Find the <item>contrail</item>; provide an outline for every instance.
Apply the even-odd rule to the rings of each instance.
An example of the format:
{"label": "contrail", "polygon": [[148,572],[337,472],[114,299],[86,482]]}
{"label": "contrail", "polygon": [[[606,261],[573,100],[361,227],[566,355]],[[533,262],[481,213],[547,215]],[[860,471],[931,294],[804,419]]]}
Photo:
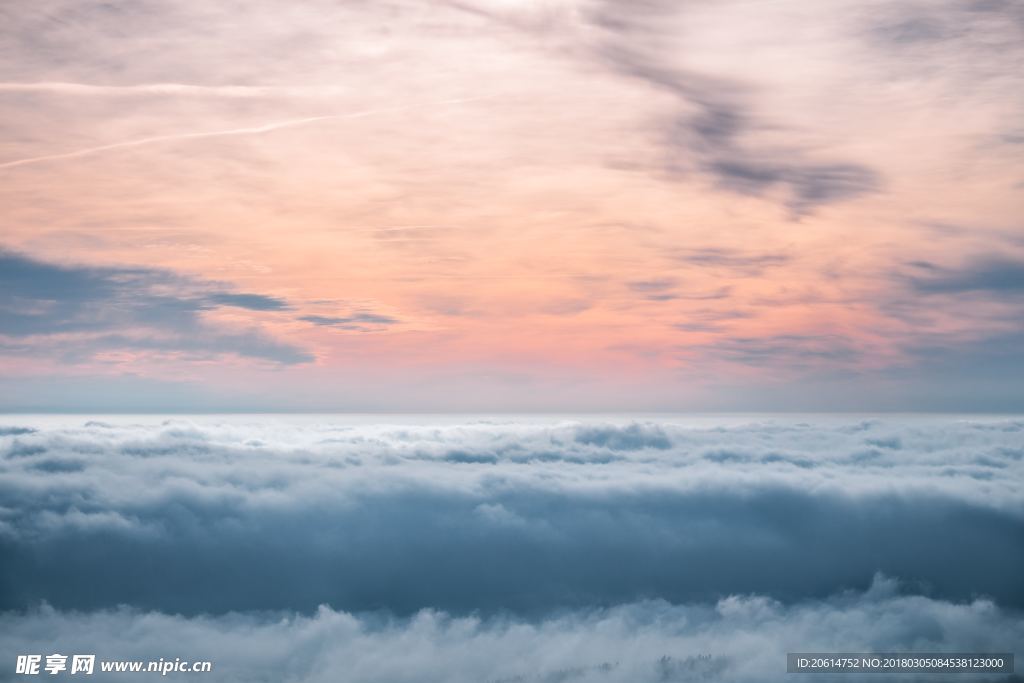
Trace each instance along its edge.
{"label": "contrail", "polygon": [[44,81],[42,82],[0,82],[0,93],[8,92],[82,96],[122,96],[145,95],[191,96],[236,98],[301,97],[316,97],[335,96],[346,93],[348,89],[332,86],[264,86],[218,85],[211,86],[180,83],[151,83],[127,85],[100,85],[70,82]]}
{"label": "contrail", "polygon": [[185,133],[152,137],[120,142],[61,153],[27,158],[0,163],[0,170],[45,162],[83,157],[110,150],[141,146],[160,142],[226,136],[258,134],[321,121],[358,118],[383,113],[406,110],[423,106],[432,106],[463,103],[490,98],[495,95],[487,95],[470,98],[462,98],[429,103],[413,104],[341,114],[327,115],[274,122],[258,126],[203,132]]}

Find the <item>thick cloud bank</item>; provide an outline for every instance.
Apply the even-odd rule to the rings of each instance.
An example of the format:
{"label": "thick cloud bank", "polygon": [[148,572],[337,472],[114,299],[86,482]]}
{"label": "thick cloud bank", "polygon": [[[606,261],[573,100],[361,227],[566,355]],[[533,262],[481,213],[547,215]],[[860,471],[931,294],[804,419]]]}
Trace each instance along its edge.
{"label": "thick cloud bank", "polygon": [[238,418],[184,419],[9,418],[0,433],[0,609],[23,610],[45,602],[58,609],[91,610],[121,606],[189,615],[254,610],[314,611],[321,603],[345,611],[385,610],[402,617],[424,609],[537,618],[559,609],[582,609],[659,599],[673,603],[714,602],[732,595],[757,594],[789,604],[867,588],[877,572],[900,579],[905,591],[948,602],[990,599],[1005,609],[1024,608],[1024,421],[1011,419],[785,420],[608,420],[378,421],[350,418]]}

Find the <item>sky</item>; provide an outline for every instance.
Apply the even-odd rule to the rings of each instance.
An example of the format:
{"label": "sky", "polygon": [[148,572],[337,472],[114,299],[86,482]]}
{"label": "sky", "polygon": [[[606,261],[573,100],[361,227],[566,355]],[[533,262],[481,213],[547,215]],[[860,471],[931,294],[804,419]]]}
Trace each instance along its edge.
{"label": "sky", "polygon": [[156,0],[123,3],[39,0],[0,8],[0,411],[557,411],[794,410],[1019,412],[1024,410],[1024,6],[1019,0],[820,0],[481,0],[308,2]]}

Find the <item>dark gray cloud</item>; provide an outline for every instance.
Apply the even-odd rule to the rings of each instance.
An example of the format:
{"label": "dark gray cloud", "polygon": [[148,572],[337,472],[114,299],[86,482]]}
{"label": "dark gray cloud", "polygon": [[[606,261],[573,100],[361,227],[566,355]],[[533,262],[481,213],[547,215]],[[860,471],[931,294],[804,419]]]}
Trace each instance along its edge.
{"label": "dark gray cloud", "polygon": [[286,301],[275,297],[248,293],[219,293],[206,296],[206,301],[214,305],[223,306],[231,306],[260,311],[277,311],[286,310],[290,308]]}
{"label": "dark gray cloud", "polygon": [[790,604],[868,587],[879,570],[936,599],[960,601],[987,595],[1005,607],[1024,608],[1021,485],[1021,421],[798,421],[738,424],[645,423],[594,421],[579,423],[437,423],[377,425],[275,421],[114,421],[86,426],[66,418],[63,427],[29,420],[10,425],[38,431],[1,437],[0,609],[24,609],[43,600],[64,610],[110,608],[119,604],[192,615],[240,610],[315,610],[320,603],[355,611],[384,609],[403,615],[431,606],[462,614],[509,612],[533,616],[660,597],[671,602],[713,602],[734,594],[756,593]]}
{"label": "dark gray cloud", "polygon": [[925,262],[918,262],[911,264],[916,272],[908,278],[913,288],[918,292],[925,294],[952,294],[978,292],[1008,296],[1024,294],[1024,261],[1003,256],[992,255],[977,259],[959,268],[948,268]]}
{"label": "dark gray cloud", "polygon": [[398,320],[390,316],[368,312],[357,312],[344,316],[332,316],[312,315],[300,316],[299,319],[316,325],[356,330],[363,329],[368,325],[389,325],[396,324]]}
{"label": "dark gray cloud", "polygon": [[[265,295],[233,292],[221,283],[201,281],[165,270],[146,268],[86,266],[51,263],[9,251],[0,251],[0,334],[13,338],[34,336],[33,348],[36,353],[46,350],[37,337],[80,332],[75,341],[61,340],[59,354],[76,359],[109,349],[133,349],[212,354],[231,353],[283,363],[298,363],[313,360],[310,353],[286,343],[272,340],[256,328],[238,330],[204,321],[202,312],[222,305],[261,311],[287,310],[286,301]],[[17,351],[18,343],[8,344],[7,349]]]}
{"label": "dark gray cloud", "polygon": [[865,166],[847,163],[780,162],[774,159],[787,157],[786,153],[760,157],[755,154],[743,156],[734,152],[705,162],[705,168],[715,176],[721,186],[740,193],[758,195],[778,186],[788,188],[790,195],[789,205],[799,215],[819,206],[859,196],[878,188],[878,178],[875,172]]}
{"label": "dark gray cloud", "polygon": [[710,176],[722,188],[742,194],[761,195],[777,188],[787,192],[787,205],[796,216],[811,212],[821,206],[856,197],[880,189],[881,181],[877,172],[865,165],[842,161],[814,159],[798,148],[763,149],[744,143],[743,136],[760,126],[753,108],[745,101],[750,90],[743,85],[713,78],[676,66],[668,56],[677,43],[667,32],[672,19],[681,9],[679,3],[657,0],[626,4],[609,0],[602,0],[592,8],[591,19],[606,30],[606,38],[596,50],[603,62],[622,74],[641,80],[678,98],[681,111],[663,133],[667,170],[683,175],[698,170]]}

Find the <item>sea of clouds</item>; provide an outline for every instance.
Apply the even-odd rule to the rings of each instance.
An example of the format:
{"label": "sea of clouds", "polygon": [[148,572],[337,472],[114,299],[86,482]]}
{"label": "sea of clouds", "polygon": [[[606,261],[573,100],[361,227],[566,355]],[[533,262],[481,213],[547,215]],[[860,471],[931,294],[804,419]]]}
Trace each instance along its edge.
{"label": "sea of clouds", "polygon": [[784,679],[786,651],[1015,651],[1024,643],[1024,422],[1013,418],[895,417],[887,418],[457,418],[344,416],[155,418],[6,416],[0,426],[0,680],[7,680],[17,653],[92,652],[109,659],[212,659],[214,674],[171,674],[229,681],[771,681]]}

